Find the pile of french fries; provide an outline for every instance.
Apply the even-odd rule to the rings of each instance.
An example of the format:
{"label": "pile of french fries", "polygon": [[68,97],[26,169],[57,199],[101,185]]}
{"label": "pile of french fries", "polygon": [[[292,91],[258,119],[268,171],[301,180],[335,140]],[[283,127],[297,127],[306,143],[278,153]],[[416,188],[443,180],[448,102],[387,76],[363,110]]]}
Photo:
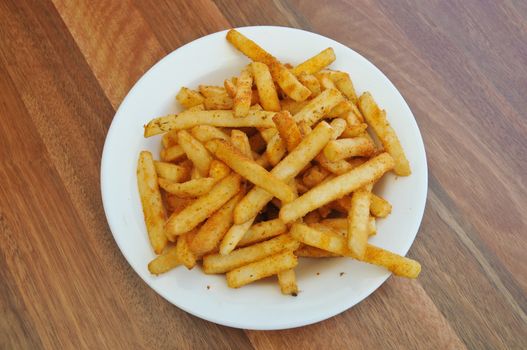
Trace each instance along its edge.
{"label": "pile of french fries", "polygon": [[[372,192],[373,185],[389,170],[402,177],[410,174],[410,167],[397,136],[387,120],[385,111],[380,109],[368,91],[358,97],[348,73],[327,69],[336,58],[332,48],[328,48],[295,67],[285,64],[236,30],[229,30],[227,40],[253,62],[242,69],[239,76],[224,80],[224,87],[200,85],[198,91],[183,87],[175,98],[184,108],[183,112],[154,119],[145,126],[144,137],[162,134],[161,161],[156,161],[148,150],[140,153],[137,171],[138,185],[149,239],[157,256],[148,266],[150,273],[158,275],[181,265],[191,269],[200,261],[205,274],[226,274],[227,286],[236,288],[275,274],[283,294],[298,295],[295,271],[299,257],[317,258],[346,257],[381,266],[400,276],[416,278],[421,268],[419,263],[368,243],[368,237],[376,234],[376,220],[390,214],[392,205]],[[368,132],[369,128],[381,143],[377,145]]]}

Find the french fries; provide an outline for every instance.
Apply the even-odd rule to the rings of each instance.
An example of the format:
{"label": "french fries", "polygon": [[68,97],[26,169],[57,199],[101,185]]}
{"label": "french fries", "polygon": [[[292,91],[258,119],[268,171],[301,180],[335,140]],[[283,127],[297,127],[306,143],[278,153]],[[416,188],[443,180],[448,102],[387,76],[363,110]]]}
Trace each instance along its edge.
{"label": "french fries", "polygon": [[137,167],[137,177],[138,187],[142,205],[145,222],[151,244],[156,254],[161,254],[167,243],[167,238],[164,232],[164,223],[166,219],[166,215],[158,185],[158,180],[152,155],[150,152],[142,151],[140,154]]}
{"label": "french fries", "polygon": [[[253,61],[241,69],[239,75],[223,80],[223,86],[201,84],[194,90],[183,86],[175,98],[184,107],[182,112],[153,119],[144,126],[144,137],[162,134],[160,160],[155,162],[149,151],[140,152],[137,168],[137,180],[148,235],[156,256],[148,265],[149,271],[156,276],[182,265],[190,270],[199,263],[206,274],[225,274],[228,287],[236,288],[275,274],[282,294],[297,296],[302,280],[297,281],[295,270],[299,262],[297,257],[354,259],[383,267],[397,275],[416,278],[421,268],[419,263],[368,243],[368,237],[377,234],[377,221],[391,214],[392,206],[388,201],[372,193],[373,185],[392,168],[397,175],[410,175],[410,168],[399,141],[386,119],[386,113],[377,106],[370,93],[363,93],[359,98],[348,73],[327,67],[336,59],[333,48],[328,48],[295,67],[282,63],[274,56],[236,30],[229,30],[227,41]],[[370,125],[384,147],[377,146],[368,132]]]}

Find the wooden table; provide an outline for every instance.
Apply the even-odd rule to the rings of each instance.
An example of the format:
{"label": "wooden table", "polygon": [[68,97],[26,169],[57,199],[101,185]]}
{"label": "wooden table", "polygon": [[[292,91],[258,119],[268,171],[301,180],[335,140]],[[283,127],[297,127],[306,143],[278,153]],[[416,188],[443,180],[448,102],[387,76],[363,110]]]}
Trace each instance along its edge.
{"label": "wooden table", "polygon": [[[422,348],[527,349],[527,215],[527,122],[527,7],[522,1],[380,1],[329,1],[322,5],[317,1],[141,1],[2,1],[0,8],[0,307],[0,348],[231,348],[235,349]],[[183,44],[207,34],[231,27],[270,24],[302,28],[333,38],[357,50],[385,72],[407,100],[418,121],[426,146],[430,170],[428,200],[422,227],[408,255],[424,264],[419,280],[392,278],[361,304],[329,320],[299,329],[265,332],[231,329],[198,319],[169,304],[143,283],[123,258],[107,226],[99,189],[99,167],[104,139],[115,111],[134,82],[160,58]]]}

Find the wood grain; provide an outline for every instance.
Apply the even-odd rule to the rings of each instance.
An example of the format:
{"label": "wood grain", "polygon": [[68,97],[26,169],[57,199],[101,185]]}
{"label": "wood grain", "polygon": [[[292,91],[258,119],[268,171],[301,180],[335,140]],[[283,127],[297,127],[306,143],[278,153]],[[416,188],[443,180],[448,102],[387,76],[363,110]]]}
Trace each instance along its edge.
{"label": "wood grain", "polygon": [[[231,348],[236,349],[387,348],[518,349],[527,347],[527,266],[524,253],[527,248],[527,219],[523,212],[527,199],[527,125],[525,115],[527,108],[527,7],[523,2],[394,1],[300,1],[296,0],[252,1],[81,1],[0,1],[0,217],[0,348]],[[424,270],[416,282],[392,278],[361,304],[327,321],[298,329],[264,332],[238,330],[213,324],[178,310],[146,286],[127,264],[116,245],[107,226],[99,193],[99,165],[105,135],[117,107],[137,79],[161,57],[193,39],[231,27],[262,24],[284,25],[314,31],[348,45],[372,61],[393,81],[413,110],[425,140],[430,174],[427,207],[420,232],[408,255],[421,261]]]}

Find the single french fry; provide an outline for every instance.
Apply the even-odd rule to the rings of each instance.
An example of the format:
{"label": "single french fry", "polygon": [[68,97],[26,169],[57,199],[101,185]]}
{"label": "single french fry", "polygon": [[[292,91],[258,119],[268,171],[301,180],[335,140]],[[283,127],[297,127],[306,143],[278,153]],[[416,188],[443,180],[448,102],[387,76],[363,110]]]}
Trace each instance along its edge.
{"label": "single french fry", "polygon": [[275,79],[282,90],[287,96],[296,101],[304,101],[311,95],[311,91],[306,87],[299,82],[295,75],[290,72],[284,65],[278,64],[277,71],[278,71],[276,79]]}
{"label": "single french fry", "polygon": [[158,184],[158,179],[152,155],[149,151],[142,151],[139,156],[137,168],[137,180],[139,192],[143,210],[144,219],[151,245],[156,254],[161,254],[167,243],[167,238],[164,232],[164,226],[166,219],[166,214]]}
{"label": "single french fry", "polygon": [[162,178],[172,182],[182,182],[188,180],[190,175],[189,169],[185,167],[170,163],[157,161],[154,161],[155,170],[159,178]]}
{"label": "single french fry", "polygon": [[227,92],[225,88],[224,87],[208,85],[199,85],[199,91],[205,98],[218,96],[221,95],[225,95]]}
{"label": "single french fry", "polygon": [[249,264],[228,272],[226,275],[228,286],[232,288],[237,288],[263,278],[294,268],[298,263],[297,257],[290,251],[286,251]]}
{"label": "single french fry", "polygon": [[177,260],[187,267],[187,269],[192,269],[196,264],[196,257],[191,250],[189,245],[196,233],[195,230],[192,231],[179,236],[177,240],[176,247],[176,252],[175,252]]}
{"label": "single french fry", "polygon": [[272,219],[274,220],[263,221],[253,225],[249,229],[238,243],[238,246],[242,247],[263,241],[270,238],[277,236],[286,232],[287,228],[285,224],[279,219]]}
{"label": "single french fry", "polygon": [[172,146],[177,145],[177,132],[175,129],[164,134],[162,138],[162,142],[163,148],[168,148]]}
{"label": "single french fry", "polygon": [[[376,181],[386,172],[392,169],[394,165],[393,157],[386,153],[382,153],[347,173],[343,174],[317,186],[290,203],[285,204],[280,211],[280,217],[286,224],[302,217],[309,212],[348,194],[361,187]],[[236,218],[236,210],[235,212],[235,220]]]}
{"label": "single french fry", "polygon": [[214,110],[229,110],[233,108],[234,104],[234,100],[226,93],[219,95],[213,95],[205,98],[203,102],[205,109],[209,111]]}
{"label": "single french fry", "polygon": [[189,132],[185,130],[181,130],[178,134],[179,143],[185,152],[188,158],[192,161],[194,165],[198,170],[200,175],[205,177],[209,173],[210,165],[212,158],[211,156],[203,144],[194,138]]}
{"label": "single french fry", "polygon": [[368,243],[364,257],[362,261],[372,264],[384,267],[396,275],[409,278],[417,278],[421,270],[421,265],[417,261],[399,255]]}
{"label": "single french fry", "polygon": [[334,118],[339,117],[345,113],[346,113],[352,109],[352,105],[353,105],[349,100],[345,99],[344,99],[327,113],[328,118]]}
{"label": "single french fry", "polygon": [[219,251],[221,255],[227,255],[235,249],[239,242],[248,231],[252,225],[254,221],[255,217],[242,224],[234,224],[227,232],[223,238],[220,244]]}
{"label": "single french fry", "polygon": [[232,79],[225,79],[224,82],[224,86],[226,91],[231,98],[234,98],[236,94],[236,86],[233,82]]}
{"label": "single french fry", "polygon": [[231,144],[225,141],[216,139],[207,142],[206,146],[216,157],[224,162],[233,170],[254,184],[264,189],[276,197],[285,202],[289,202],[293,200],[295,196],[291,189],[287,184],[276,177],[252,160],[245,156]]}
{"label": "single french fry", "polygon": [[202,143],[204,143],[212,139],[216,139],[217,138],[225,140],[229,140],[229,136],[223,131],[216,127],[208,125],[200,125],[192,128],[191,131],[192,136]]}
{"label": "single french fry", "polygon": [[186,108],[190,108],[203,103],[204,99],[204,98],[199,92],[191,90],[185,87],[182,87],[176,96],[176,100],[184,107]]}
{"label": "single french fry", "polygon": [[373,155],[375,151],[375,146],[371,139],[363,136],[358,137],[334,140],[330,141],[323,151],[326,158],[330,161],[336,161],[352,157],[363,156],[369,157]]}
{"label": "single french fry", "polygon": [[267,145],[265,154],[270,163],[274,166],[280,162],[280,161],[285,155],[287,151],[286,146],[284,142],[277,132],[269,141]]}
{"label": "single french fry", "polygon": [[253,62],[251,65],[252,67],[255,83],[258,90],[259,100],[264,110],[271,111],[280,111],[281,109],[280,103],[274,82],[273,82],[268,66],[260,62]]}
{"label": "single french fry", "polygon": [[256,134],[250,137],[249,140],[250,145],[253,152],[257,152],[259,153],[263,151],[266,147],[266,141],[265,141],[260,133],[256,133]]}
{"label": "single french fry", "polygon": [[358,105],[367,122],[372,128],[381,142],[386,152],[388,152],[394,158],[395,162],[394,172],[398,175],[403,176],[407,176],[411,174],[410,166],[397,136],[395,132],[389,123],[386,117],[385,112],[380,109],[369,92],[366,92],[361,95],[358,101]]}
{"label": "single french fry", "polygon": [[204,178],[194,179],[181,183],[177,183],[166,180],[163,178],[158,178],[159,186],[167,192],[175,195],[182,198],[197,197],[204,195],[210,191],[214,185],[216,181],[216,179],[209,177],[202,177]]}
{"label": "single french fry", "polygon": [[292,69],[293,74],[297,75],[297,76],[303,73],[308,74],[314,74],[320,71],[332,63],[336,58],[333,49],[330,47],[321,52],[298,65]]}
{"label": "single french fry", "polygon": [[347,246],[347,242],[346,238],[337,233],[330,230],[322,230],[320,228],[315,228],[305,225],[306,224],[294,223],[290,229],[290,233],[293,238],[307,245],[312,246],[327,251],[343,256],[351,256]]}
{"label": "single french fry", "polygon": [[312,100],[297,113],[294,116],[295,121],[298,123],[303,120],[310,126],[314,125],[317,122],[322,118],[333,108],[339,103],[343,100],[343,98],[339,91],[335,89],[328,89],[323,92]]}
{"label": "single french fry", "polygon": [[227,176],[214,186],[211,191],[197,199],[179,213],[171,215],[165,226],[165,232],[168,238],[177,236],[190,231],[221,207],[240,190],[240,176],[236,174],[232,174]]}
{"label": "single french fry", "polygon": [[243,69],[237,81],[236,92],[234,99],[233,111],[235,117],[244,117],[248,115],[249,109],[251,105],[252,87],[253,80],[251,72],[249,69]]}
{"label": "single french fry", "polygon": [[319,166],[315,165],[316,166],[312,166],[309,170],[304,173],[302,180],[305,185],[310,188],[312,188],[321,183],[329,174],[329,172],[325,169]]}
{"label": "single french fry", "polygon": [[341,257],[337,254],[326,251],[322,249],[307,245],[302,245],[301,247],[296,250],[295,250],[294,254],[299,257],[314,258],[322,258]]}
{"label": "single french fry", "polygon": [[239,267],[262,259],[268,256],[279,253],[283,251],[293,251],[299,247],[299,243],[289,235],[283,234],[267,241],[242,248],[237,249],[233,251],[228,255],[214,254],[208,255],[203,258],[203,269],[206,274],[213,274],[224,273]]}
{"label": "single french fry", "polygon": [[167,193],[165,197],[167,211],[172,215],[174,213],[179,213],[194,200],[194,198],[181,198],[169,193]]}
{"label": "single french fry", "polygon": [[331,162],[325,157],[323,153],[320,153],[315,159],[320,166],[330,172],[336,175],[341,175],[353,169],[353,166],[345,160],[341,160],[333,162]]}
{"label": "single french fry", "polygon": [[176,246],[171,246],[166,249],[161,255],[159,255],[148,264],[148,269],[152,274],[157,275],[167,272],[181,264],[176,255]]}
{"label": "single french fry", "polygon": [[367,124],[365,123],[360,123],[360,124],[349,126],[344,130],[341,136],[344,138],[352,138],[365,134],[365,132],[367,128]]}
{"label": "single french fry", "polygon": [[233,220],[233,212],[236,205],[243,196],[244,192],[240,192],[213,214],[207,220],[199,229],[196,235],[190,244],[190,248],[196,256],[201,256],[212,251],[217,248],[221,240],[227,231],[232,226]]}
{"label": "single french fry", "polygon": [[[332,130],[330,126],[325,122],[320,122],[312,132],[305,137],[297,147],[291,152],[279,163],[274,168],[270,173],[285,182],[289,182],[300,173],[328,142],[331,136]],[[273,198],[273,194],[260,187],[255,187],[243,198],[235,209],[234,218],[235,223],[242,223],[257,215],[264,206]]]}
{"label": "single french fry", "polygon": [[166,148],[162,149],[160,155],[162,160],[166,162],[173,162],[178,161],[186,157],[186,155],[183,149],[180,145],[175,145],[168,148]]}
{"label": "single french fry", "polygon": [[281,106],[281,110],[285,111],[289,111],[292,115],[294,115],[304,108],[310,101],[309,100],[305,101],[296,101],[287,98],[280,101]]}
{"label": "single french fry", "polygon": [[227,165],[222,162],[218,160],[214,159],[215,160],[212,160],[209,172],[209,176],[217,181],[221,180],[222,179],[230,173],[230,169]]}
{"label": "single french fry", "polygon": [[343,133],[347,126],[347,123],[345,119],[340,118],[336,118],[331,121],[330,125],[333,129],[332,139],[335,140],[340,137],[342,133]]}
{"label": "single french fry", "polygon": [[298,127],[296,123],[291,115],[288,111],[283,111],[276,114],[273,118],[275,124],[281,139],[285,142],[287,150],[290,152],[299,144],[302,139],[302,136]]}
{"label": "single french fry", "polygon": [[324,72],[329,75],[329,76],[336,86],[339,91],[350,100],[353,104],[357,104],[357,96],[351,79],[348,73],[339,71],[333,71],[329,70]]}
{"label": "single french fry", "polygon": [[390,203],[386,200],[372,193],[371,196],[370,209],[370,213],[375,217],[379,218],[383,218],[387,216],[391,213],[392,207]]}
{"label": "single french fry", "polygon": [[246,156],[251,159],[253,159],[252,152],[250,145],[249,140],[246,134],[242,131],[236,129],[231,131],[231,142],[240,152]]}
{"label": "single french fry", "polygon": [[297,296],[298,292],[298,288],[296,280],[296,277],[294,269],[287,269],[289,270],[280,271],[277,276],[278,276],[278,280],[282,294],[288,295]]}
{"label": "single french fry", "polygon": [[369,221],[370,199],[372,184],[370,184],[356,190],[352,195],[351,202],[351,207],[348,214],[348,247],[353,256],[359,259],[363,259],[365,253],[367,241],[369,234]]}
{"label": "single french fry", "polygon": [[319,95],[321,93],[321,89],[320,84],[318,80],[314,75],[308,74],[303,73],[298,76],[297,77],[299,81],[311,91],[311,97],[315,97]]}
{"label": "single french fry", "polygon": [[175,129],[187,129],[199,125],[208,125],[220,127],[255,127],[270,128],[275,126],[272,120],[273,112],[259,111],[249,111],[249,114],[243,118],[235,118],[232,111],[222,110],[210,110],[208,111],[185,111],[175,115],[170,115],[153,119],[145,127],[144,137],[148,137],[152,136]]}

